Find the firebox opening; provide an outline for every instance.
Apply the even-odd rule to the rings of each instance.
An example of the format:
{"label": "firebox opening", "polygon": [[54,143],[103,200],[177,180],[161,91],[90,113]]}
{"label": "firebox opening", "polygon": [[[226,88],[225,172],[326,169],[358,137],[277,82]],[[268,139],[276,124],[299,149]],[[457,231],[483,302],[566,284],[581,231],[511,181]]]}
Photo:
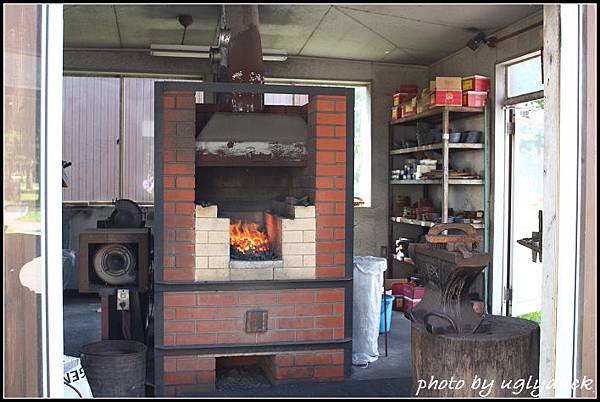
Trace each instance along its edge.
{"label": "firebox opening", "polygon": [[216,360],[216,387],[218,391],[231,391],[247,389],[264,388],[272,387],[272,381],[269,374],[271,370],[269,366],[272,365],[272,360],[274,356],[255,356],[238,356],[218,357]]}
{"label": "firebox opening", "polygon": [[249,222],[238,220],[230,223],[230,257],[235,260],[252,261],[266,261],[279,259],[275,252],[268,235],[266,228],[255,222]]}

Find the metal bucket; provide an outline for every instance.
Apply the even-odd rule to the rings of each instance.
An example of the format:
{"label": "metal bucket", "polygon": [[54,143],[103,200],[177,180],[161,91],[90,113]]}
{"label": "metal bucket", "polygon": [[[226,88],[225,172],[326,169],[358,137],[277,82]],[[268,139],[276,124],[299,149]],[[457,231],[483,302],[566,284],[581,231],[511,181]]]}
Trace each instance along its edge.
{"label": "metal bucket", "polygon": [[145,397],[146,357],[147,346],[139,342],[123,340],[107,340],[84,345],[81,349],[81,363],[94,397]]}

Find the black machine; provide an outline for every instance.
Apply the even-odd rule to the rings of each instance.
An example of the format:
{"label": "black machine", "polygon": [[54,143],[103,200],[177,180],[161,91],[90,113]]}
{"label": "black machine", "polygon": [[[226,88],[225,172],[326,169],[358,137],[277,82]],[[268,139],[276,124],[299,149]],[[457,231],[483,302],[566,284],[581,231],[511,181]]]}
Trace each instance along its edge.
{"label": "black machine", "polygon": [[145,342],[148,334],[147,329],[151,303],[151,283],[152,239],[150,229],[146,228],[143,211],[135,202],[125,199],[114,200],[115,209],[107,219],[97,221],[97,228],[82,231],[80,235],[79,282],[80,293],[98,293],[101,297],[102,309],[102,340],[118,340],[123,339]]}

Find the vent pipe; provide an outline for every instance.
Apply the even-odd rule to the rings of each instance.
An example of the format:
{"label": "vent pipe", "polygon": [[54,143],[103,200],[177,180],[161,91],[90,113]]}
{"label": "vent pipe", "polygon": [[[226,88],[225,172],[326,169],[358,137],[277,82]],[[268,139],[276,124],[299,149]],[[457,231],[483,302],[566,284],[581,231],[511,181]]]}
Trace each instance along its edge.
{"label": "vent pipe", "polygon": [[[223,9],[226,24],[229,29],[229,36],[227,64],[229,76],[229,82],[248,84],[264,84],[264,68],[262,56],[262,48],[259,27],[258,5],[225,5]],[[234,112],[250,112],[263,111],[263,94],[237,93],[232,95],[232,108]]]}

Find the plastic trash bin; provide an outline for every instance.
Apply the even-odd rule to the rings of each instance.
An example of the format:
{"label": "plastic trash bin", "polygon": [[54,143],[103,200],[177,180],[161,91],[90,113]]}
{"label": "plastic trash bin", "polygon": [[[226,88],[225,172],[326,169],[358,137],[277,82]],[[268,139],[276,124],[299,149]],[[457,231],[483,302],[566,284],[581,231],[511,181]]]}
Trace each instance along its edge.
{"label": "plastic trash bin", "polygon": [[353,283],[353,323],[352,362],[356,365],[363,365],[377,360],[379,356],[378,347],[378,342],[383,281],[383,273],[387,268],[387,262],[385,258],[369,256],[358,256],[354,258]]}
{"label": "plastic trash bin", "polygon": [[387,321],[387,326],[384,332],[384,321],[385,323],[384,315],[384,311],[383,294],[382,297],[380,316],[380,320],[379,333],[389,332],[391,327],[391,321],[393,301],[396,298],[392,295],[386,295],[386,300],[385,304]]}

